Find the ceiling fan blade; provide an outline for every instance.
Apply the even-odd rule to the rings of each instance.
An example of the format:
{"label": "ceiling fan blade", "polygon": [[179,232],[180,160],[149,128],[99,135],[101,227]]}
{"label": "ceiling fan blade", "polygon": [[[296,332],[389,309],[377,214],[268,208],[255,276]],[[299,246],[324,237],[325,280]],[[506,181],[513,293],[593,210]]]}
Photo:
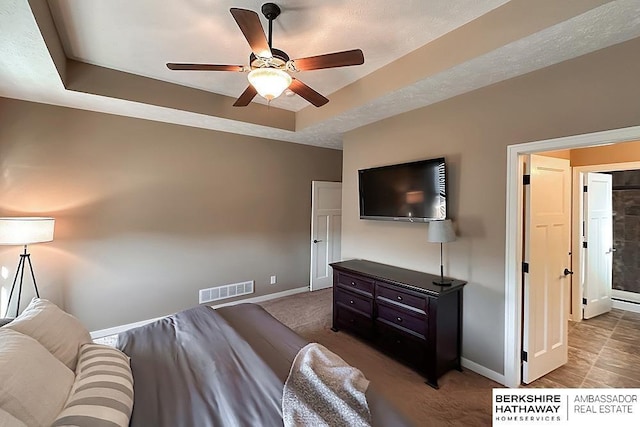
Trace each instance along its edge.
{"label": "ceiling fan blade", "polygon": [[240,72],[244,71],[244,67],[237,65],[226,65],[204,64],[178,63],[167,63],[166,66],[171,70],[180,70],[203,71],[236,71]]}
{"label": "ceiling fan blade", "polygon": [[292,60],[296,70],[303,71],[348,66],[364,64],[364,56],[362,50],[358,49],[345,51]]}
{"label": "ceiling fan blade", "polygon": [[249,85],[236,101],[233,105],[235,107],[243,107],[248,105],[257,94],[257,92],[253,86]]}
{"label": "ceiling fan blade", "polygon": [[253,53],[257,56],[263,58],[271,58],[272,56],[271,50],[258,15],[256,12],[250,10],[235,8],[231,8],[230,11],[249,44]]}
{"label": "ceiling fan blade", "polygon": [[305,84],[297,79],[293,78],[289,88],[292,91],[305,99],[315,106],[320,107],[324,105],[330,101],[328,99]]}

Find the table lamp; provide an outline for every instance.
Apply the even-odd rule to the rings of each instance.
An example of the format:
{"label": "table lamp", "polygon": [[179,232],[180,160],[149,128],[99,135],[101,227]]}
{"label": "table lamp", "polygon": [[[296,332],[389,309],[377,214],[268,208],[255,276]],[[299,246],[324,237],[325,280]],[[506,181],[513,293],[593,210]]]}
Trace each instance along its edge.
{"label": "table lamp", "polygon": [[20,257],[11,289],[5,313],[8,313],[11,301],[16,285],[18,276],[20,276],[20,280],[18,288],[16,310],[16,318],[19,312],[25,264],[28,262],[36,295],[39,298],[39,292],[37,287],[30,256],[27,250],[29,244],[48,242],[53,241],[54,227],[54,218],[42,217],[2,217],[0,220],[0,245],[24,245],[24,250]]}
{"label": "table lamp", "polygon": [[429,223],[427,240],[430,242],[440,243],[440,281],[433,281],[434,284],[441,286],[449,286],[453,283],[453,279],[445,279],[443,273],[443,243],[451,242],[456,240],[456,237],[451,220],[445,219],[446,220],[432,221]]}

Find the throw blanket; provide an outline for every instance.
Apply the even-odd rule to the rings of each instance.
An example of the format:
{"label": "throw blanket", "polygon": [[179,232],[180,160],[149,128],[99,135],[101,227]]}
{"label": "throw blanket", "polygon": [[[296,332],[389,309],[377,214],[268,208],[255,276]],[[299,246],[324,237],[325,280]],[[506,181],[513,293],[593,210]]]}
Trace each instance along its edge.
{"label": "throw blanket", "polygon": [[359,370],[349,365],[338,356],[319,344],[311,343],[300,350],[294,361],[289,375],[284,386],[282,404],[283,419],[285,426],[347,426],[371,426],[371,417],[365,394],[369,382]]}

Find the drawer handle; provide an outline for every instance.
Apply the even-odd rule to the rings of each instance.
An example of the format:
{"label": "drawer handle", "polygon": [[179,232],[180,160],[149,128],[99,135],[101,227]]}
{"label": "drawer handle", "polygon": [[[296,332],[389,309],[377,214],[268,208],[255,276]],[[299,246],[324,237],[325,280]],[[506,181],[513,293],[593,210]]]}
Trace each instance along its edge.
{"label": "drawer handle", "polygon": [[354,304],[354,301],[352,300],[350,300],[350,304]]}
{"label": "drawer handle", "polygon": [[352,286],[356,286],[356,283],[352,281],[351,284]]}
{"label": "drawer handle", "polygon": [[402,322],[403,319],[401,317],[397,317],[397,319],[395,319],[399,322]]}
{"label": "drawer handle", "polygon": [[403,300],[402,296],[398,295],[397,298],[397,300],[402,301]]}
{"label": "drawer handle", "polygon": [[401,340],[396,340],[395,343],[397,344],[401,344]]}
{"label": "drawer handle", "polygon": [[354,323],[356,321],[353,319],[354,318],[350,319],[349,320],[350,323]]}

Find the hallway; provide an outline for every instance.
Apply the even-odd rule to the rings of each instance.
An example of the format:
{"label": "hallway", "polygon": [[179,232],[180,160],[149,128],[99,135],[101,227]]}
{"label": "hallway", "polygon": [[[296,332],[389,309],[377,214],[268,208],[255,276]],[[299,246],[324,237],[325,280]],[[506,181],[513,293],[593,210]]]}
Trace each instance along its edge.
{"label": "hallway", "polygon": [[569,350],[569,359],[568,363],[525,387],[546,388],[640,388],[640,314],[621,310],[613,309],[612,311],[597,317],[579,322],[569,322],[569,334],[568,338]]}

